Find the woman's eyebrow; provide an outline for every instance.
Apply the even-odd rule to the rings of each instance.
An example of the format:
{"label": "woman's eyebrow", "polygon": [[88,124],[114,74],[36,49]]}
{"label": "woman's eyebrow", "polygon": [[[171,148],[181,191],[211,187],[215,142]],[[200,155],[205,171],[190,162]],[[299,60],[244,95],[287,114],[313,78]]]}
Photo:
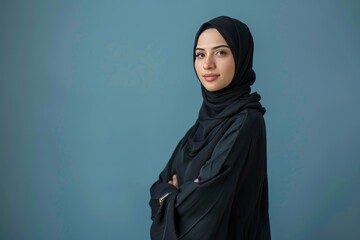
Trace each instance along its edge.
{"label": "woman's eyebrow", "polygon": [[[229,48],[229,46],[225,45],[220,45],[213,47],[212,50],[217,49],[223,47]],[[206,50],[203,48],[197,48],[194,50]]]}

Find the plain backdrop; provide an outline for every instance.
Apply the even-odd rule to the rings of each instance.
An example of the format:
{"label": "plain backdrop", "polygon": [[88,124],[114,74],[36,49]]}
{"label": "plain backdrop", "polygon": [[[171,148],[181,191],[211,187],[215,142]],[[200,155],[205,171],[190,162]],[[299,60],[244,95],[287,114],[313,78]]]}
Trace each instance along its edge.
{"label": "plain backdrop", "polygon": [[252,89],[262,94],[262,104],[268,109],[265,116],[267,127],[271,230],[273,239],[279,240],[324,239],[360,239],[360,115],[359,111],[360,95],[360,2],[355,0],[256,0],[230,1],[200,0],[188,1],[164,0],[122,1],[0,0],[0,240],[48,240],[111,239],[138,240],[149,239],[150,211],[148,205],[150,185],[155,181],[168,160],[176,144],[196,119],[202,99],[199,84],[192,67],[192,51],[194,36],[199,26],[207,20],[220,15],[228,15],[243,21],[251,28],[255,43],[254,64],[258,79]]}

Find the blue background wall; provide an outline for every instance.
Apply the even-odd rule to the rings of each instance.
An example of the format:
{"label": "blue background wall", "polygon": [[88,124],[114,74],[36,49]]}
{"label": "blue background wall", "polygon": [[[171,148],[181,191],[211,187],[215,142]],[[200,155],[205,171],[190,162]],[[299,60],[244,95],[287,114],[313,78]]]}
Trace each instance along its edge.
{"label": "blue background wall", "polygon": [[150,212],[148,205],[148,189],[164,166],[178,141],[195,120],[201,103],[200,87],[192,68],[192,45],[195,32],[202,22],[219,15],[229,15],[248,23],[255,40],[254,68],[257,73],[257,81],[253,88],[262,94],[262,103],[267,107],[268,155],[270,190],[270,209],[273,238],[278,240],[317,239],[360,239],[360,145],[359,80],[360,52],[360,4],[357,0],[253,1],[87,1],[19,1],[1,0],[0,10],[0,239],[45,239],[113,239],[136,240],[149,238]]}

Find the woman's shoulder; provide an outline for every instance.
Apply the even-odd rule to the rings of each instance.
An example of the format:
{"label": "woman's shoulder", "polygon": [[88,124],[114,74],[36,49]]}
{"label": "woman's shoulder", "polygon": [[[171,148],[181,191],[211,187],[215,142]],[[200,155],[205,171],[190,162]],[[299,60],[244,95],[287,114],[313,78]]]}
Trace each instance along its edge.
{"label": "woman's shoulder", "polygon": [[240,133],[247,132],[257,132],[264,129],[264,119],[263,114],[260,110],[253,108],[246,108],[237,114],[233,116],[233,120],[231,125]]}

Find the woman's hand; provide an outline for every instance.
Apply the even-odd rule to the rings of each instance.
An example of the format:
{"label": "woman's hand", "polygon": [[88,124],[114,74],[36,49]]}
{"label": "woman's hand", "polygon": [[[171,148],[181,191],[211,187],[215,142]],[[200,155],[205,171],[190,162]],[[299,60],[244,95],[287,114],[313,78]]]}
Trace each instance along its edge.
{"label": "woman's hand", "polygon": [[[168,183],[172,185],[178,189],[179,188],[178,183],[177,177],[175,173],[172,178],[173,179],[168,182]],[[199,179],[198,178],[194,180],[195,183],[199,183]]]}
{"label": "woman's hand", "polygon": [[178,183],[177,177],[175,173],[172,178],[173,179],[168,182],[168,183],[172,185],[178,189],[179,188]]}

